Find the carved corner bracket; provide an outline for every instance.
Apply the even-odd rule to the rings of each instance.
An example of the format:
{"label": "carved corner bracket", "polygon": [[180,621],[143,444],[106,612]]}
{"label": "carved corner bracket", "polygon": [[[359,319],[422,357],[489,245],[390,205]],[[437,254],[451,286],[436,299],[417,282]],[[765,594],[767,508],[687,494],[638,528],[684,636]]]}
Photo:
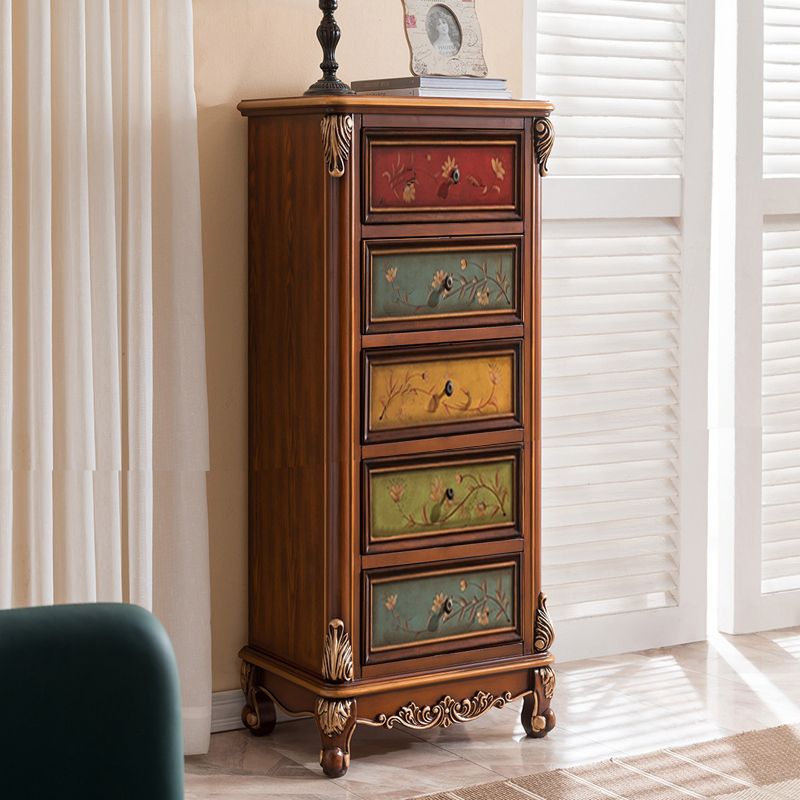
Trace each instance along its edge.
{"label": "carved corner bracket", "polygon": [[322,669],[322,674],[325,680],[334,683],[343,683],[352,681],[354,675],[352,646],[349,635],[345,630],[345,623],[339,619],[334,619],[329,622],[324,645]]}
{"label": "carved corner bracket", "polygon": [[354,120],[352,114],[328,114],[321,121],[321,128],[326,165],[330,176],[339,178],[343,176],[350,156],[354,129]]}
{"label": "carved corner bracket", "polygon": [[[344,623],[341,619],[333,619],[328,624],[323,651],[322,674],[325,680],[332,683],[346,683],[353,681],[354,673],[352,645]],[[354,721],[354,711],[355,701],[347,699],[335,700],[318,696],[316,704],[316,716],[321,731],[330,738],[341,736]]]}
{"label": "carved corner bracket", "polygon": [[535,119],[534,128],[534,148],[540,177],[546,177],[548,173],[547,163],[553,148],[555,139],[554,127],[551,121],[548,117],[540,117]]}
{"label": "carved corner bracket", "polygon": [[360,720],[366,724],[377,727],[393,728],[398,723],[412,729],[425,730],[437,727],[449,727],[455,723],[467,722],[478,718],[493,708],[501,708],[514,699],[509,691],[496,696],[491,693],[479,691],[471,698],[456,700],[448,695],[434,705],[421,707],[412,701],[394,714],[389,716],[382,714],[372,720]]}
{"label": "carved corner bracket", "polygon": [[541,653],[549,651],[555,639],[555,630],[547,610],[547,596],[543,593],[539,593],[538,600],[536,618],[534,629],[534,652]]}

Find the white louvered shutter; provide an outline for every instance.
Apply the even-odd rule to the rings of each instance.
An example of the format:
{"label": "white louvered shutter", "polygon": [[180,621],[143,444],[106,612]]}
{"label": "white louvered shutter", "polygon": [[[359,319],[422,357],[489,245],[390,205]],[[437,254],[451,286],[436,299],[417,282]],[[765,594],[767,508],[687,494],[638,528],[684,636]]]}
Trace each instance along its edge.
{"label": "white louvered shutter", "polygon": [[735,126],[738,140],[737,175],[735,310],[734,336],[735,340],[735,477],[730,480],[735,495],[728,571],[724,571],[721,598],[724,631],[739,633],[800,624],[800,0],[740,0],[738,7],[738,105]]}
{"label": "white louvered shutter", "polygon": [[[800,215],[766,217],[764,230],[762,353],[762,593],[769,594],[800,589]],[[765,166],[772,160],[766,157]]]}
{"label": "white louvered shutter", "polygon": [[768,193],[771,178],[790,184],[795,203],[776,209],[794,213],[765,215],[763,238],[762,343],[762,591],[765,595],[800,590],[800,212],[800,113],[800,0],[771,0],[765,3],[764,36],[764,171]]}
{"label": "white louvered shutter", "polygon": [[709,54],[702,41],[712,22],[709,12],[694,6],[688,19],[685,1],[587,0],[537,0],[535,82],[527,84],[531,94],[554,101],[556,144],[543,188],[542,495],[543,583],[559,635],[558,655],[566,659],[701,639],[705,624],[707,279],[709,184],[707,171],[687,180],[689,165],[707,155],[711,133]]}

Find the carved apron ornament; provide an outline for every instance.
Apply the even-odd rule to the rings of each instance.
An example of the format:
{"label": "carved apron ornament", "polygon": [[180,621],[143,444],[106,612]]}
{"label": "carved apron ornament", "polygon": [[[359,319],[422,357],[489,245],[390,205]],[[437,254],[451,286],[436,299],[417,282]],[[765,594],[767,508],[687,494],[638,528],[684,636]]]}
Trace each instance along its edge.
{"label": "carved apron ornament", "polygon": [[466,698],[458,701],[447,695],[435,705],[420,707],[414,702],[409,703],[392,716],[380,715],[372,722],[366,723],[376,726],[384,726],[390,730],[398,722],[412,729],[423,730],[439,727],[447,728],[453,724],[470,721],[478,718],[493,708],[501,708],[513,699],[510,692],[506,692],[497,697],[490,693],[479,691],[471,698]]}

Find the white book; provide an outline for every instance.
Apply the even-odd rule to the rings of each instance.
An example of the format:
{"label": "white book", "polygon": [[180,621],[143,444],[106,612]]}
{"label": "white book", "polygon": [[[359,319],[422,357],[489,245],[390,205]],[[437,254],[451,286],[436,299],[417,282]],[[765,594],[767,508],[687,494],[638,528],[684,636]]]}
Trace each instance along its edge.
{"label": "white book", "polygon": [[507,91],[507,83],[506,79],[493,78],[455,77],[441,76],[410,76],[401,78],[353,81],[351,85],[354,91],[361,93],[380,91],[391,91],[411,89],[430,90],[466,91],[478,90],[483,91]]}
{"label": "white book", "polygon": [[491,90],[439,89],[410,88],[406,89],[377,90],[369,91],[358,91],[358,95],[369,96],[397,96],[431,98],[437,97],[442,98],[483,99],[511,99],[512,95],[509,90]]}

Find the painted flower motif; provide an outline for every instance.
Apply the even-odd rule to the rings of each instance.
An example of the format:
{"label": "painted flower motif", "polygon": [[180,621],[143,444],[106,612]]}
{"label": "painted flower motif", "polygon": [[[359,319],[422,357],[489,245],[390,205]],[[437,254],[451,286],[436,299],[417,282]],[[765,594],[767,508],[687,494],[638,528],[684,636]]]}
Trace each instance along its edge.
{"label": "painted flower motif", "polygon": [[468,266],[468,261],[464,258],[463,257],[460,261],[460,267],[462,271],[466,270]]}
{"label": "painted flower motif", "polygon": [[447,277],[447,273],[442,270],[437,271],[433,277],[432,283],[431,285],[434,290],[438,290],[440,288]]}
{"label": "painted flower motif", "polygon": [[393,611],[396,606],[398,597],[397,594],[393,594],[386,597],[384,602],[385,608],[389,611]]}
{"label": "painted flower motif", "polygon": [[483,606],[480,611],[477,612],[476,618],[479,624],[486,627],[489,623],[489,611],[487,606]]}
{"label": "painted flower motif", "polygon": [[431,483],[430,499],[434,502],[439,502],[442,498],[444,496],[445,488],[443,481],[437,477]]}
{"label": "painted flower motif", "polygon": [[499,181],[500,180],[503,180],[505,176],[506,172],[505,168],[501,159],[497,158],[492,158],[492,168]]}
{"label": "painted flower motif", "polygon": [[461,473],[457,473],[455,477],[455,480],[457,484],[461,484],[463,480],[463,476]]}
{"label": "painted flower motif", "polygon": [[500,375],[496,364],[490,362],[489,367],[489,376],[490,380],[493,385],[498,385],[500,381]]}
{"label": "painted flower motif", "polygon": [[485,513],[487,509],[486,503],[482,501],[481,501],[476,504],[476,512],[480,515],[486,514]]}
{"label": "painted flower motif", "polygon": [[416,197],[416,184],[410,181],[405,185],[403,192],[403,198],[405,202],[410,204],[415,201]]}
{"label": "painted flower motif", "polygon": [[389,493],[392,500],[396,503],[400,502],[404,494],[405,488],[403,484],[398,483],[392,484],[389,488]]}
{"label": "painted flower motif", "polygon": [[446,594],[441,593],[437,593],[434,599],[432,604],[431,611],[434,614],[438,614],[448,599]]}
{"label": "painted flower motif", "polygon": [[459,587],[461,592],[465,592],[467,590],[468,586],[468,582],[464,579],[463,578],[460,582]]}
{"label": "painted flower motif", "polygon": [[386,274],[386,279],[390,284],[394,282],[397,276],[397,267],[391,267],[387,269]]}
{"label": "painted flower motif", "polygon": [[486,287],[478,292],[476,296],[479,304],[485,306],[489,304],[490,296],[489,291]]}
{"label": "painted flower motif", "polygon": [[448,156],[442,166],[442,176],[446,178],[450,178],[454,172],[458,170],[457,164],[455,160],[452,156]]}

